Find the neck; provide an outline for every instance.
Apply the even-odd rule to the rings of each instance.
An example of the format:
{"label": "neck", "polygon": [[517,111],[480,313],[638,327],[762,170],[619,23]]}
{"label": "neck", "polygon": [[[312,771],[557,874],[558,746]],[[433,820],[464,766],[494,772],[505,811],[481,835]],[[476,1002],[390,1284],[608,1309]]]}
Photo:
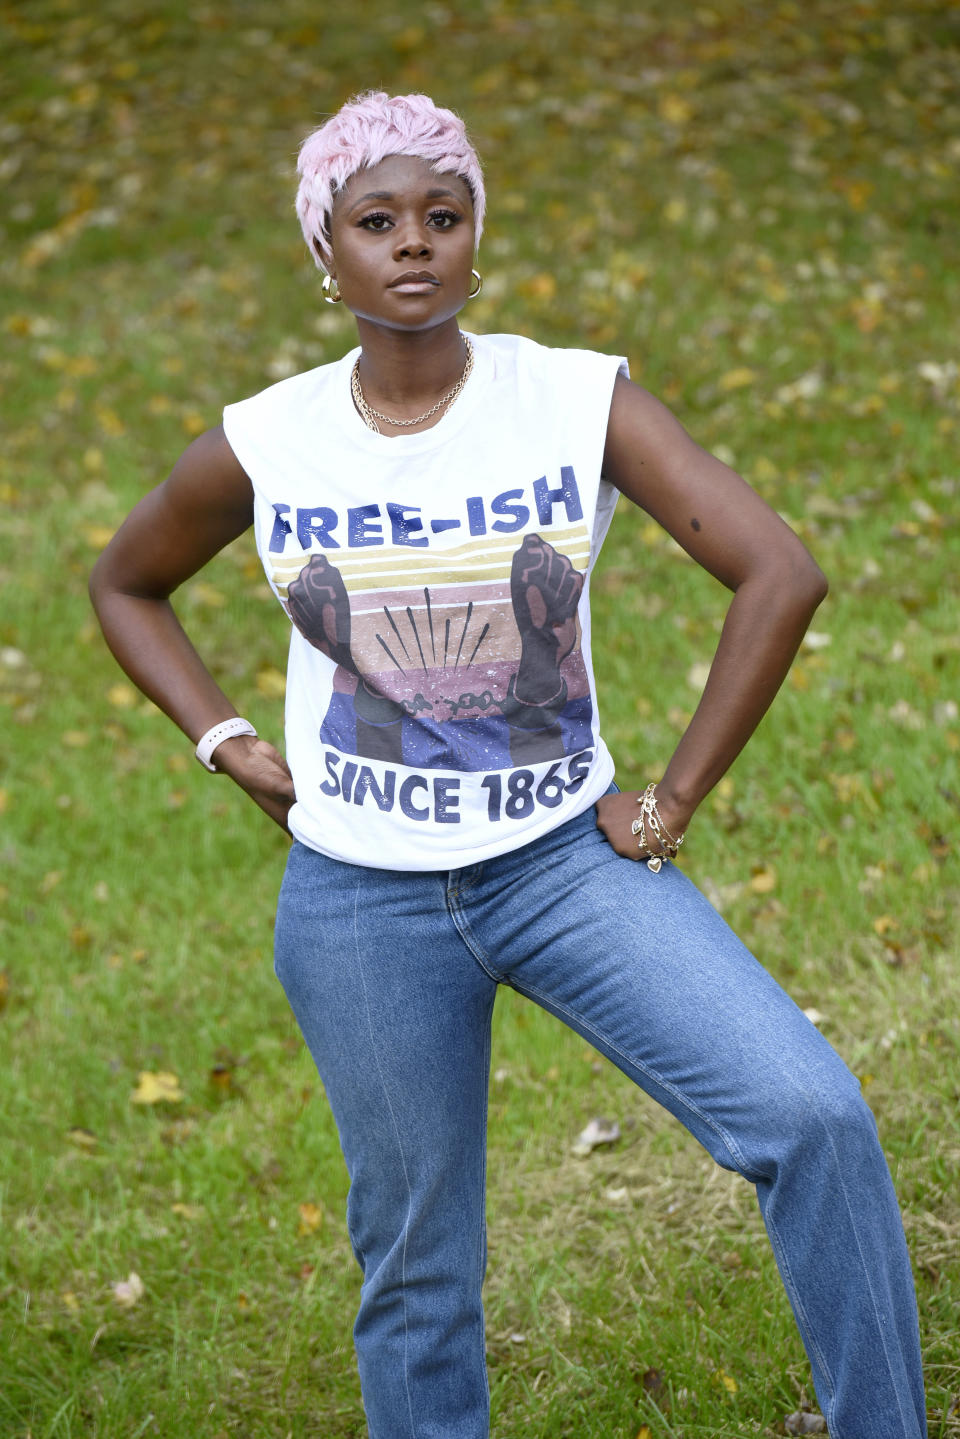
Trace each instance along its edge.
{"label": "neck", "polygon": [[384,329],[358,317],[357,324],[362,350],[359,365],[359,373],[365,399],[376,408],[403,418],[417,414],[455,385],[463,370],[466,359],[466,348],[455,316],[433,330],[410,332]]}

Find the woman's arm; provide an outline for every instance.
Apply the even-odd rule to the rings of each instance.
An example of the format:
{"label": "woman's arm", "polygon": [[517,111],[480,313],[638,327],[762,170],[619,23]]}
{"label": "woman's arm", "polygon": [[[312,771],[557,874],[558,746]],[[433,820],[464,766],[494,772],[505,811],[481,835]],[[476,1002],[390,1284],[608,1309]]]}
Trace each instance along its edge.
{"label": "woman's arm", "polygon": [[[734,471],[698,446],[664,405],[640,387],[621,377],[616,382],[608,426],[603,474],[627,496],[652,516],[700,565],[734,592],[702,698],[657,787],[657,802],[668,832],[682,833],[699,804],[746,744],[782,683],[813,614],[828,590],[823,574],[797,536]],[[618,852],[635,859],[639,850],[629,827],[638,812],[635,794],[611,795],[598,802],[598,824]]]}
{"label": "woman's arm", "polygon": [[[195,742],[215,724],[238,713],[205,667],[180,624],[168,599],[174,590],[251,525],[254,513],[251,483],[218,426],[191,443],[166,480],[139,502],[100,556],[90,577],[90,595],[109,647],[126,674]],[[246,735],[225,740],[215,751],[216,767],[226,772],[283,828],[295,794],[288,768],[279,753],[270,744]]]}

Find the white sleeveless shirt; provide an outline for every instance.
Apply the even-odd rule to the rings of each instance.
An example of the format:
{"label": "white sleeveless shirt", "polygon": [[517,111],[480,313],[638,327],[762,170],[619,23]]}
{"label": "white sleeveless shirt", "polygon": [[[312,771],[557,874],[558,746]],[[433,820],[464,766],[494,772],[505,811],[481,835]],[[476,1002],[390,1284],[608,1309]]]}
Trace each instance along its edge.
{"label": "white sleeveless shirt", "polygon": [[286,749],[297,797],[288,821],[295,837],[318,852],[356,864],[398,870],[445,870],[467,866],[528,843],[591,806],[609,787],[614,767],[600,735],[590,649],[589,576],[615,508],[617,493],[600,473],[614,380],[627,361],[593,352],[545,348],[519,336],[473,336],[475,367],[460,396],[434,428],[408,436],[383,436],[366,428],[351,400],[350,375],[357,354],[288,379],[224,410],[224,433],[254,487],[256,542],[269,582],[292,621],[286,696]]}

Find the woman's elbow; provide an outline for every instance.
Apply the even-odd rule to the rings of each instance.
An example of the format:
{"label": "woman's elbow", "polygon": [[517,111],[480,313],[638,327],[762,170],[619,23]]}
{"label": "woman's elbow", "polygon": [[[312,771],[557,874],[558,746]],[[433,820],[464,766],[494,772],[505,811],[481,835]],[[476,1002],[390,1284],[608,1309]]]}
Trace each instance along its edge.
{"label": "woman's elbow", "polygon": [[789,561],[781,571],[781,584],[785,575],[787,580],[786,589],[797,606],[807,611],[811,616],[827,596],[829,589],[829,583],[823,571],[803,545],[798,545],[789,556]]}

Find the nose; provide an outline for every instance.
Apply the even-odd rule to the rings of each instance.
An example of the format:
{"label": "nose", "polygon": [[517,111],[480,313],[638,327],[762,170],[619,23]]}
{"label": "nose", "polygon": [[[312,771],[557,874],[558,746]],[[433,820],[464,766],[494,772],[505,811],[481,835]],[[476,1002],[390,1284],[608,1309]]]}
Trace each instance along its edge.
{"label": "nose", "polygon": [[411,218],[398,225],[395,238],[394,256],[398,259],[429,259],[433,252],[430,233],[419,221]]}

